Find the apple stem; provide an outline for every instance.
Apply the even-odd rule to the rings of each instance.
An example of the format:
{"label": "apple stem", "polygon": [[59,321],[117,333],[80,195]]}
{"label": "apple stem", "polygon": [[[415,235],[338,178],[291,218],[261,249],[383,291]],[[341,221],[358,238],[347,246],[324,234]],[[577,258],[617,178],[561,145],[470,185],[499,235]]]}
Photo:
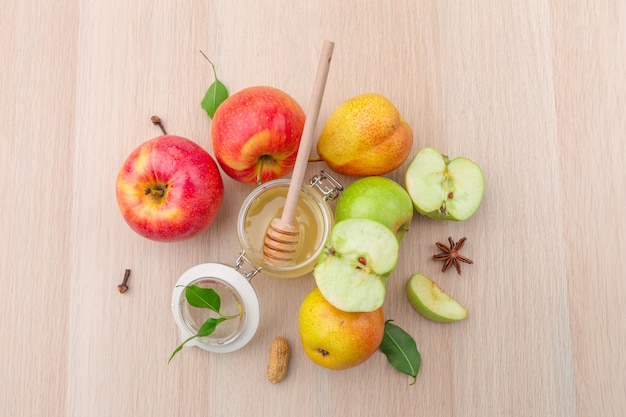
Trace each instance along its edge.
{"label": "apple stem", "polygon": [[319,157],[310,157],[309,159],[308,157],[308,162],[323,162],[323,159]]}
{"label": "apple stem", "polygon": [[261,159],[257,166],[256,172],[257,178],[256,184],[259,185],[261,185],[263,181],[263,171],[264,161],[265,160]]}
{"label": "apple stem", "polygon": [[217,76],[215,66],[211,60],[208,57],[201,49],[200,52],[205,59],[209,62],[212,68],[214,75],[215,80],[217,80]]}
{"label": "apple stem", "polygon": [[156,116],[152,116],[151,119],[152,123],[156,125],[160,128],[164,135],[167,135],[167,133],[164,127],[160,118],[160,117]]}
{"label": "apple stem", "polygon": [[164,188],[151,188],[149,187],[144,190],[145,195],[151,194],[155,196],[161,197],[165,195],[165,191],[167,187],[167,185],[166,184]]}

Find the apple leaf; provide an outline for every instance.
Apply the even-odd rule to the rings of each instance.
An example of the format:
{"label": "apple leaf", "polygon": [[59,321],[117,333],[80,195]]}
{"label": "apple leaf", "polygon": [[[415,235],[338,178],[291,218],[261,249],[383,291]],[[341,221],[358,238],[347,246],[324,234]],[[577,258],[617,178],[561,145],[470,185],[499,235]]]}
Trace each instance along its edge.
{"label": "apple leaf", "polygon": [[216,79],[211,85],[207,91],[201,103],[201,107],[205,109],[210,118],[214,118],[213,117],[216,111],[220,104],[228,98],[228,92],[226,88],[222,82]]}
{"label": "apple leaf", "polygon": [[384,336],[379,348],[386,356],[388,360],[397,370],[414,378],[411,385],[415,384],[421,361],[421,357],[414,340],[411,336],[398,326],[391,323],[392,320],[387,320],[385,324]]}
{"label": "apple leaf", "polygon": [[216,291],[210,288],[203,288],[196,285],[185,286],[185,296],[188,303],[192,306],[200,308],[207,308],[215,312],[219,313],[221,304],[221,300]]}
{"label": "apple leaf", "polygon": [[217,78],[215,67],[211,60],[201,51],[200,52],[211,65],[214,75],[214,82],[209,87],[201,103],[201,107],[205,110],[211,119],[212,119],[219,105],[227,99],[229,95],[228,91],[224,84]]}

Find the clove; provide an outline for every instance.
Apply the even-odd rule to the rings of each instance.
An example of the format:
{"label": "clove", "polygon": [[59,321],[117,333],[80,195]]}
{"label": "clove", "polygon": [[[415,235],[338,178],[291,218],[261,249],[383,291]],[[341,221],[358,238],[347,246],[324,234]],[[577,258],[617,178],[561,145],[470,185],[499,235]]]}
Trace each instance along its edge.
{"label": "clove", "polygon": [[131,270],[126,268],[124,276],[123,281],[123,282],[117,286],[118,290],[120,294],[124,294],[128,289],[128,280],[130,276]]}

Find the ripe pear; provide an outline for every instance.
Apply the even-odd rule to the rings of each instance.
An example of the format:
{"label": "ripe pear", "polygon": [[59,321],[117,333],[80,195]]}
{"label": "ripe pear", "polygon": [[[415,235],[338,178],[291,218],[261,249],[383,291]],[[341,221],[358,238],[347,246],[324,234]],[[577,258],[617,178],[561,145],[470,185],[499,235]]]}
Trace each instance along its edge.
{"label": "ripe pear", "polygon": [[318,288],[314,288],[305,298],[299,311],[298,326],[302,344],[305,352],[309,359],[320,366],[335,370],[347,369],[360,365],[370,358],[377,350],[383,338],[385,325],[382,307],[372,312],[346,312],[336,308],[325,299]]}
{"label": "ripe pear", "polygon": [[410,154],[413,142],[413,134],[411,128],[402,117],[392,102],[384,96],[373,93],[365,93],[351,98],[339,105],[331,114],[324,127],[317,143],[317,152],[320,158],[326,162],[332,170],[340,174],[351,176],[369,176],[382,175],[390,172],[401,166]]}

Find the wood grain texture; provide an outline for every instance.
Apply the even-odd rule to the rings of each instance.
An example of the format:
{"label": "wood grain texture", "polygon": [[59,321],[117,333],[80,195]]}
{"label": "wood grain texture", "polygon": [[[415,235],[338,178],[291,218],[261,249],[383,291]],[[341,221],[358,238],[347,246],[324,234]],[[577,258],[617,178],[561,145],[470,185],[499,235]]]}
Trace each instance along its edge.
{"label": "wood grain texture", "polygon": [[[0,23],[2,139],[0,143],[0,176],[3,186],[0,223],[0,415],[5,416],[376,416],[380,415],[601,417],[626,415],[626,310],[620,305],[626,295],[626,268],[620,259],[626,248],[623,208],[626,204],[626,4],[622,2],[544,1],[394,2],[393,8],[383,1],[256,2],[245,0],[195,2],[141,1],[78,2],[3,2]],[[190,138],[210,151],[210,121],[199,104],[213,76],[199,49],[207,53],[230,92],[261,84],[282,88],[306,107],[324,39],[336,42],[317,131],[335,107],[348,98],[362,92],[376,92],[391,98],[415,132],[412,156],[423,146],[433,146],[453,156],[466,156],[481,164],[487,180],[484,201],[474,217],[458,224],[416,217],[402,245],[400,263],[389,281],[385,315],[413,335],[424,360],[417,383],[394,370],[380,353],[355,369],[336,372],[317,367],[303,353],[297,330],[298,305],[315,284],[311,276],[288,280],[261,275],[251,281],[261,301],[261,322],[255,338],[240,351],[222,355],[186,348],[168,366],[167,359],[181,339],[170,312],[170,294],[177,279],[187,268],[206,261],[233,264],[240,250],[236,235],[237,211],[252,188],[223,176],[227,192],[215,224],[193,240],[171,244],[153,243],[134,234],[118,214],[114,190],[117,171],[133,148],[160,133],[149,118],[159,114],[169,132]],[[407,278],[421,270],[470,310],[466,321],[450,325],[427,321],[412,310],[403,293]],[[430,260],[437,242],[448,238],[469,237],[463,252],[475,262],[459,277]],[[269,345],[276,336],[286,337],[292,348],[288,376],[275,386],[265,379]],[[131,269],[130,290],[122,296],[116,290],[126,268]],[[407,163],[387,176],[401,183]],[[307,169],[306,179],[325,165],[316,163]],[[338,176],[345,185],[355,179]]]}

